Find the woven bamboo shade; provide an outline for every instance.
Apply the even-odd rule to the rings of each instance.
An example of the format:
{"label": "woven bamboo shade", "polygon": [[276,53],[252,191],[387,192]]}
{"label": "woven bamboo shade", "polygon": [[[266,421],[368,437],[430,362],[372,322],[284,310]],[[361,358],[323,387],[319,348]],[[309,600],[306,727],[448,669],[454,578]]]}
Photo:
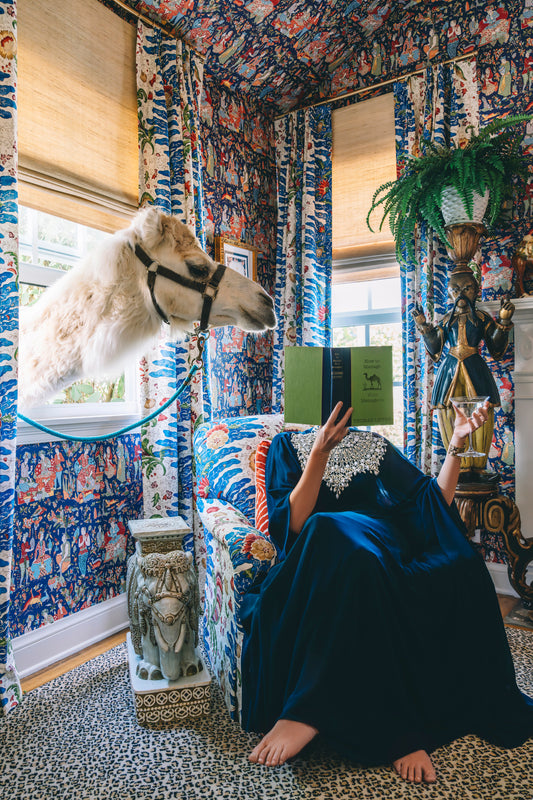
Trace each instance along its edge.
{"label": "woven bamboo shade", "polygon": [[96,0],[17,0],[18,33],[18,126],[20,203],[88,225],[113,231],[125,225],[138,206],[138,156],[135,54],[136,29]]}
{"label": "woven bamboo shade", "polygon": [[[373,233],[367,228],[366,219],[375,190],[383,183],[396,178],[395,136],[394,121],[394,99],[391,92],[333,111],[333,172],[332,185],[333,207],[333,259],[339,259],[383,255],[394,253],[394,241],[389,227],[386,223],[381,232]],[[381,217],[377,211],[372,221],[374,229],[378,229]]]}

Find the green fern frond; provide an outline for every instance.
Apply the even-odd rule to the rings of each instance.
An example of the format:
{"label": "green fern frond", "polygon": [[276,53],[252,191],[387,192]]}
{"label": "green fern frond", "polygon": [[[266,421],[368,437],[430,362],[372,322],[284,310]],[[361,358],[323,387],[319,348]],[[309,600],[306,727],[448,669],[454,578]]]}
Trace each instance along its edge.
{"label": "green fern frond", "polygon": [[502,201],[512,194],[518,184],[529,177],[528,165],[533,159],[523,154],[521,145],[524,133],[522,124],[533,118],[526,114],[495,120],[476,134],[472,125],[467,128],[471,138],[464,148],[448,147],[432,142],[424,142],[424,155],[408,157],[404,162],[402,171],[397,181],[389,181],[376,189],[366,219],[369,229],[373,230],[370,220],[371,215],[378,208],[381,214],[380,231],[387,218],[395,240],[397,257],[401,260],[414,257],[415,236],[418,222],[423,221],[431,226],[444,243],[448,244],[441,212],[441,194],[444,186],[451,185],[457,190],[469,215],[473,213],[473,193],[485,194],[487,187],[491,193],[486,216],[488,224],[493,225],[500,212]]}

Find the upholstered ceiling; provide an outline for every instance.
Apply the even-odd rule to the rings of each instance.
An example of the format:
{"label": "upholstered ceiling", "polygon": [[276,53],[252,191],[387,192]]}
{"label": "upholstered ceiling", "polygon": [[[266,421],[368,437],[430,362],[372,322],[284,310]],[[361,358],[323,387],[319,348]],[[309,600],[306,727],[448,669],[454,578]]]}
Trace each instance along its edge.
{"label": "upholstered ceiling", "polygon": [[282,112],[308,101],[349,90],[361,83],[378,80],[384,63],[396,59],[398,71],[405,71],[430,56],[446,57],[448,21],[459,7],[461,15],[471,3],[446,0],[438,2],[367,0],[122,0],[131,7],[157,21],[165,23],[206,58],[206,68],[229,88],[261,99],[276,112]]}

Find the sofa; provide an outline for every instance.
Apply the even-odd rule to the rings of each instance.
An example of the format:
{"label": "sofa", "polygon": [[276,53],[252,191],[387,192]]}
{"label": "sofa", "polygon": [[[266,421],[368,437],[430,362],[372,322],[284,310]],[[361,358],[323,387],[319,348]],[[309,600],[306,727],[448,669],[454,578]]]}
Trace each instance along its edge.
{"label": "sofa", "polygon": [[[240,662],[243,634],[240,618],[241,599],[254,580],[267,572],[276,561],[276,551],[267,531],[266,502],[264,496],[264,465],[269,442],[280,431],[305,427],[285,424],[281,414],[229,418],[197,426],[194,436],[196,483],[196,505],[205,533],[206,560],[205,605],[201,628],[201,637],[213,673],[218,681],[232,720],[240,721],[242,691]],[[259,485],[262,501],[256,506],[256,479]]]}

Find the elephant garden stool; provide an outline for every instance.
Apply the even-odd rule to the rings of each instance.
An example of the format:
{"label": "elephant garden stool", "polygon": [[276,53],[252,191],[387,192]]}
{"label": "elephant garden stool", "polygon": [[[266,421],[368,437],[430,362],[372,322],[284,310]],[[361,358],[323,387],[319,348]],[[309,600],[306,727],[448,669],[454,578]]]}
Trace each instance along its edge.
{"label": "elephant garden stool", "polygon": [[130,632],[127,637],[130,680],[134,696],[137,720],[141,726],[152,728],[176,727],[191,719],[207,715],[210,709],[210,675],[204,667],[198,651],[198,626],[200,610],[198,582],[192,554],[183,550],[183,539],[191,531],[181,517],[168,517],[163,519],[129,520],[129,528],[136,542],[136,552],[128,559],[127,584],[127,595]]}

